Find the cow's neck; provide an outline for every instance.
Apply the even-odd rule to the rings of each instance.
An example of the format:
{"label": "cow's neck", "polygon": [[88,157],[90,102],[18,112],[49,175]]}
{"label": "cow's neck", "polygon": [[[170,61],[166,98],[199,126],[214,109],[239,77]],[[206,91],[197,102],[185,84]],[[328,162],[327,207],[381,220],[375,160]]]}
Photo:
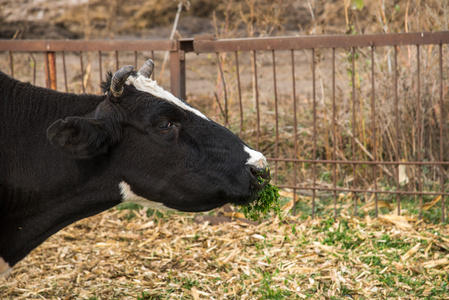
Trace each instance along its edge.
{"label": "cow's neck", "polygon": [[104,97],[100,96],[67,94],[51,91],[15,81],[0,75],[0,243],[0,259],[3,260],[1,267],[12,266],[24,257],[34,248],[55,232],[76,221],[103,211],[119,203],[121,198],[119,186],[120,180],[108,171],[108,156],[83,161],[72,159],[50,145],[46,138],[46,130],[54,121],[71,116],[79,116],[92,112]]}
{"label": "cow's neck", "polygon": [[0,72],[0,82],[2,94],[0,96],[0,116],[8,116],[8,119],[4,118],[0,120],[2,124],[7,120],[15,119],[19,121],[16,125],[22,125],[26,126],[30,124],[39,126],[40,125],[47,126],[58,119],[76,115],[85,115],[95,110],[99,103],[104,100],[106,96],[101,96],[95,95],[63,93],[56,91],[35,86],[12,79]]}
{"label": "cow's neck", "polygon": [[49,193],[29,192],[9,190],[3,190],[1,194],[16,194],[19,198],[11,198],[7,199],[9,204],[3,205],[2,210],[10,213],[0,214],[0,257],[11,266],[15,265],[19,261],[23,258],[33,249],[43,242],[53,234],[70,224],[76,221],[96,214],[114,206],[120,203],[120,192],[118,186],[114,188],[112,182],[97,182],[93,181],[85,183],[84,187],[78,186],[71,186],[66,192],[62,192],[57,196],[51,197]]}

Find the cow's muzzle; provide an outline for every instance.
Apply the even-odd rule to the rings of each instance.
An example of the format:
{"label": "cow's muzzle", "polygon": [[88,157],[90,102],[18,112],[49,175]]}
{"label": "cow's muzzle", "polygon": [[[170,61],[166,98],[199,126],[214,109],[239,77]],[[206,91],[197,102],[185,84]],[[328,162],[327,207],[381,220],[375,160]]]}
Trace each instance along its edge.
{"label": "cow's muzzle", "polygon": [[259,183],[261,189],[263,189],[269,182],[271,178],[270,171],[270,170],[267,164],[261,167],[257,167],[253,165],[252,165],[250,166],[249,167],[250,171],[255,178]]}

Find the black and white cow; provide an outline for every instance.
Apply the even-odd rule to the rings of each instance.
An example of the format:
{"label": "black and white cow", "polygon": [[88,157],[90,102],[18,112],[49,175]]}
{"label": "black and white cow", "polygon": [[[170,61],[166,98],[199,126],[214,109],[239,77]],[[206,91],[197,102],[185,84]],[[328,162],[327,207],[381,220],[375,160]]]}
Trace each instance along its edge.
{"label": "black and white cow", "polygon": [[107,80],[102,86],[105,95],[94,95],[62,93],[20,82],[0,72],[0,274],[5,273],[32,250],[57,231],[78,220],[99,213],[124,201],[191,212],[206,211],[228,203],[245,204],[256,198],[261,188],[257,176],[269,177],[267,161],[261,153],[253,150],[235,135],[222,126],[210,120],[200,112],[163,89],[150,77],[154,65],[150,59],[137,73],[129,65],[108,76]]}

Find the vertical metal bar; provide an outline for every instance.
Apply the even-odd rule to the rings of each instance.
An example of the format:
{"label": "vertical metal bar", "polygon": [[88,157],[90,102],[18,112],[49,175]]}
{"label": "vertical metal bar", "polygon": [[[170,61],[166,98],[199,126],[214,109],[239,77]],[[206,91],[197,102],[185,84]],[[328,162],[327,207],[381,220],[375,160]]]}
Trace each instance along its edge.
{"label": "vertical metal bar", "polygon": [[134,64],[135,68],[138,68],[138,55],[137,51],[134,51]]}
{"label": "vertical metal bar", "polygon": [[[154,63],[154,51],[151,51],[151,58],[153,61]],[[155,75],[154,69],[151,76],[151,77],[154,81]]]}
{"label": "vertical metal bar", "polygon": [[[297,109],[296,88],[296,78],[295,69],[294,50],[291,50],[291,54],[292,76],[292,90],[293,96],[292,94],[293,103],[294,125],[294,158],[296,158],[298,150],[297,147],[297,113]],[[292,214],[296,216],[296,191],[294,188],[293,195],[293,205]],[[297,182],[297,165],[294,161],[294,182],[293,186],[296,186]]]}
{"label": "vertical metal bar", "polygon": [[[372,130],[372,135],[373,155],[373,159],[375,163],[372,168],[373,172],[374,190],[377,190],[377,155],[376,124],[377,112],[376,114],[375,95],[375,79],[374,81],[375,74],[374,67],[375,63],[374,56],[374,46],[371,46],[371,80],[372,89],[371,96]],[[378,218],[378,197],[377,193],[374,193],[375,199],[375,217]]]}
{"label": "vertical metal bar", "polygon": [[[355,143],[356,135],[356,99],[355,92],[356,94],[355,83],[355,47],[352,47],[352,72],[351,76],[352,90],[352,125],[353,129],[352,146],[353,153],[351,154],[353,155],[352,160],[356,160],[357,157],[356,152],[356,141]],[[353,188],[356,189],[356,164],[353,164]],[[354,216],[358,215],[357,214],[357,195],[358,194],[354,193]]]}
{"label": "vertical metal bar", "polygon": [[[396,147],[395,155],[397,163],[396,168],[396,189],[398,192],[400,188],[399,177],[399,168],[400,158],[399,127],[399,108],[398,85],[398,73],[399,71],[397,63],[397,57],[398,51],[397,46],[394,46],[394,63],[395,67],[394,72],[394,78],[395,100],[395,129],[396,133],[395,142]],[[401,199],[398,194],[396,194],[397,208],[398,216],[401,215],[401,202],[400,204]]]}
{"label": "vertical metal bar", "polygon": [[[316,69],[315,62],[315,48],[312,48],[312,71],[313,83],[312,81],[313,89],[313,154],[312,159],[314,160],[316,159],[317,143],[317,128],[316,124],[317,120],[316,107],[316,80],[315,67]],[[312,164],[312,183],[313,181],[312,190],[312,217],[313,219],[315,215],[315,211],[316,183],[316,164],[314,161]]]}
{"label": "vertical metal bar", "polygon": [[65,55],[65,51],[62,51],[63,70],[64,81],[65,91],[68,92],[68,86],[67,77],[66,64]]}
{"label": "vertical metal bar", "polygon": [[47,53],[44,53],[44,57],[45,65],[44,64],[45,70],[45,76],[46,88],[50,88],[51,87],[49,73],[49,59]]}
{"label": "vertical metal bar", "polygon": [[98,55],[99,59],[98,63],[99,65],[99,72],[100,84],[103,80],[103,76],[102,63],[102,51],[98,51]]}
{"label": "vertical metal bar", "polygon": [[253,52],[254,72],[254,80],[256,103],[257,123],[256,142],[256,150],[259,150],[260,127],[260,114],[259,99],[258,82],[257,67],[256,52],[254,49]]}
{"label": "vertical metal bar", "polygon": [[240,114],[240,126],[239,137],[242,138],[244,122],[243,117],[243,107],[241,91],[240,72],[239,67],[238,52],[236,51],[233,53],[235,54],[236,68],[237,81],[238,89],[239,104]]}
{"label": "vertical metal bar", "polygon": [[120,67],[119,60],[119,55],[118,51],[115,51],[116,68],[117,71]]}
{"label": "vertical metal bar", "polygon": [[[279,118],[278,111],[278,103],[277,86],[276,65],[275,55],[275,51],[273,50],[272,49],[272,53],[273,75],[274,88],[275,112],[275,157],[279,159],[279,123],[278,116]],[[275,184],[277,184],[278,174],[278,161],[275,161],[275,179],[274,177]]]}
{"label": "vertical metal bar", "polygon": [[219,67],[220,75],[222,83],[224,94],[224,113],[225,123],[225,127],[228,127],[229,125],[228,110],[228,104],[227,91],[226,82],[224,77],[224,73],[222,67],[218,51],[216,54],[218,67]]}
{"label": "vertical metal bar", "polygon": [[33,62],[32,65],[33,63],[33,80],[32,82],[34,86],[36,83],[36,60],[32,52],[29,52],[29,54]]}
{"label": "vertical metal bar", "polygon": [[10,67],[10,74],[13,79],[14,77],[14,66],[13,53],[12,51],[8,51],[9,55]]}
{"label": "vertical metal bar", "polygon": [[[421,127],[421,108],[420,85],[420,47],[421,46],[417,45],[417,98],[416,102],[417,118],[417,161],[421,163],[421,155],[422,145],[421,136],[422,132]],[[422,219],[423,203],[422,195],[421,194],[422,188],[421,171],[421,167],[422,166],[418,165],[418,191],[421,193],[417,196],[419,197],[419,219]]]}
{"label": "vertical metal bar", "polygon": [[46,52],[46,65],[47,63],[46,69],[47,75],[46,73],[47,87],[52,89],[55,90],[57,89],[56,74],[56,67],[55,52]]}
{"label": "vertical metal bar", "polygon": [[81,76],[81,80],[82,92],[85,93],[84,78],[84,74],[83,57],[83,53],[84,52],[80,51],[80,60]]}
{"label": "vertical metal bar", "polygon": [[185,52],[181,50],[176,51],[170,51],[170,75],[171,91],[177,98],[185,99],[186,95],[185,82],[185,61],[183,57]]}
{"label": "vertical metal bar", "polygon": [[[443,140],[444,134],[444,116],[443,89],[443,65],[442,44],[439,44],[439,65],[440,85],[439,92],[440,100],[439,98],[440,114],[440,161],[443,162],[444,158],[444,149],[443,144],[444,138]],[[440,164],[440,189],[442,194],[444,193],[444,169],[442,164]],[[445,199],[443,194],[441,196],[441,207],[442,211],[441,222],[444,223],[445,221]]]}
{"label": "vertical metal bar", "polygon": [[[332,113],[333,115],[332,120],[333,142],[333,146],[332,161],[336,161],[337,142],[336,125],[336,102],[335,95],[336,91],[335,78],[335,48],[332,48]],[[337,203],[336,180],[336,168],[337,164],[333,162],[333,187],[334,215],[335,220],[337,217]]]}
{"label": "vertical metal bar", "polygon": [[51,87],[53,90],[57,90],[57,77],[56,60],[56,56],[55,52],[49,52],[49,62],[50,62],[49,66],[51,83]]}

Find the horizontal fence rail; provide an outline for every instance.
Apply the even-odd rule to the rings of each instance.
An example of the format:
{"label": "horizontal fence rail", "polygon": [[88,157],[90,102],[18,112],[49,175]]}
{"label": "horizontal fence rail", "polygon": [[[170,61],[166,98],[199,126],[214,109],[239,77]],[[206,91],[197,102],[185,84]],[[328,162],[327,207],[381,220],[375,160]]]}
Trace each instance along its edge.
{"label": "horizontal fence rail", "polygon": [[[43,53],[47,87],[56,88],[56,56],[61,57],[65,89],[70,90],[66,62],[68,53],[72,53],[71,61],[78,61],[82,92],[85,91],[87,65],[93,68],[92,57],[83,58],[88,52],[98,57],[96,65],[101,79],[106,58],[111,61],[108,66],[118,68],[129,62],[137,67],[138,60],[157,57],[163,65],[169,52],[170,85],[172,93],[181,98],[191,98],[192,103],[206,103],[204,109],[239,135],[253,147],[265,153],[271,165],[273,181],[280,187],[290,192],[293,215],[302,209],[303,202],[308,205],[307,213],[313,217],[322,210],[335,216],[348,213],[360,216],[390,212],[402,215],[405,209],[421,217],[437,207],[442,221],[446,220],[449,191],[449,117],[448,55],[449,31],[396,34],[215,39],[211,35],[191,39],[152,41],[0,41],[0,51],[5,52],[11,75],[18,69],[31,64],[34,84],[37,76],[38,53]],[[14,66],[14,57],[20,51],[29,58],[21,58],[23,64]]]}
{"label": "horizontal fence rail", "polygon": [[358,35],[311,36],[291,37],[242,38],[238,39],[225,39],[215,40],[209,36],[194,40],[194,52],[199,53],[231,52],[238,51],[277,50],[293,50],[310,49],[329,48],[383,46],[425,45],[432,45],[445,44],[449,43],[449,36],[448,32],[421,32],[423,33],[382,34]]}
{"label": "horizontal fence rail", "polygon": [[115,70],[120,67],[119,52],[134,52],[134,66],[137,68],[138,52],[152,52],[146,56],[154,59],[155,52],[170,52],[170,83],[172,92],[179,97],[183,97],[181,87],[182,77],[182,61],[179,57],[178,44],[175,40],[2,40],[0,43],[0,51],[7,51],[9,55],[9,65],[10,73],[14,78],[14,53],[23,52],[27,53],[33,62],[33,84],[36,84],[36,59],[34,53],[44,53],[46,83],[46,87],[50,88],[57,89],[56,54],[62,56],[62,67],[65,89],[68,92],[66,57],[67,53],[76,53],[79,57],[80,72],[82,92],[86,92],[84,77],[86,62],[82,59],[86,52],[90,59],[91,53],[95,53],[98,57],[98,63],[100,82],[103,80],[102,59],[107,52],[113,53],[113,61],[115,61]]}
{"label": "horizontal fence rail", "polygon": [[88,40],[84,41],[72,40],[2,40],[0,43],[0,51],[15,51],[38,52],[50,52],[73,51],[145,51],[149,50],[158,51],[176,51],[177,47],[176,42],[171,40]]}

